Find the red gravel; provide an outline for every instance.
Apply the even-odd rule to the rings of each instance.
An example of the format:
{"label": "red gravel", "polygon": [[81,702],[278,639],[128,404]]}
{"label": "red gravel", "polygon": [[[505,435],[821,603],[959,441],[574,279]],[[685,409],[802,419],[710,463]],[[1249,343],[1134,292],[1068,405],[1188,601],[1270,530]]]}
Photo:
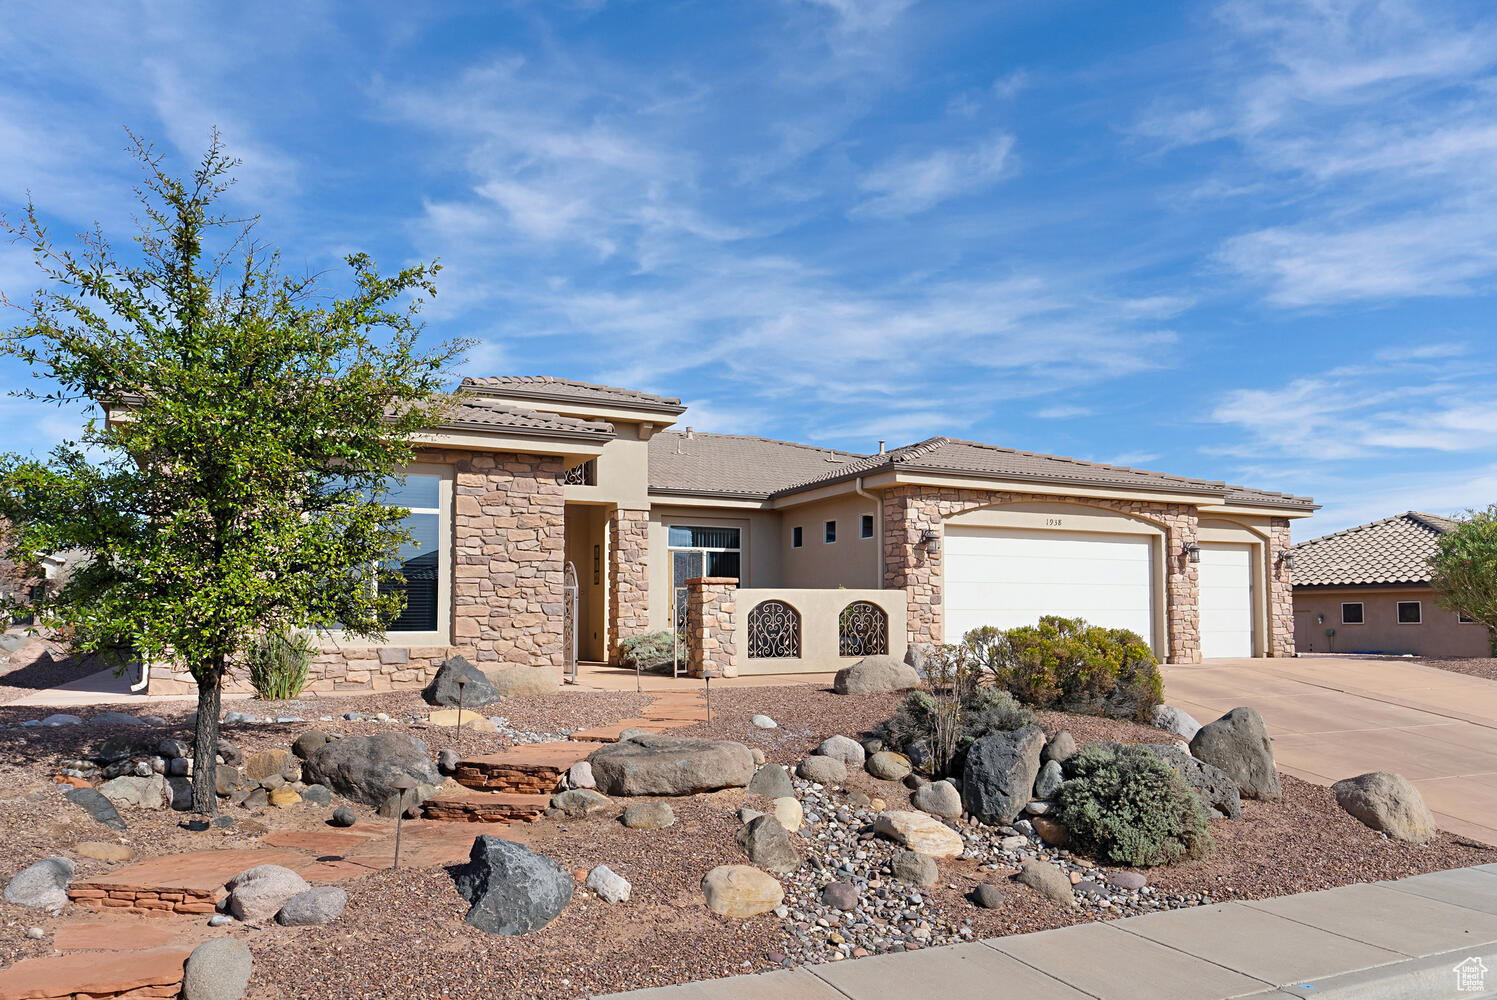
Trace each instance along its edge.
{"label": "red gravel", "polygon": [[1497,657],[1479,658],[1438,659],[1434,658],[1415,658],[1411,661],[1422,665],[1497,681]]}

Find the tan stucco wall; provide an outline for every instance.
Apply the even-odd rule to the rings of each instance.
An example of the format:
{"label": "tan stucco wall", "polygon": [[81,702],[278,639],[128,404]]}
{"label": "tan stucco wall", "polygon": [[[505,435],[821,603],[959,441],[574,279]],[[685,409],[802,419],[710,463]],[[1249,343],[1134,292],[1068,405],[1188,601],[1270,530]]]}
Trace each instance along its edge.
{"label": "tan stucco wall", "polygon": [[628,509],[644,510],[649,507],[647,487],[648,469],[648,451],[647,436],[638,423],[615,421],[615,439],[606,443],[596,461],[596,486],[565,486],[565,493],[567,501],[615,505]]}
{"label": "tan stucco wall", "polygon": [[[867,601],[884,610],[888,620],[888,653],[903,660],[908,646],[905,593],[899,590],[762,588],[737,590],[733,627],[736,670],[739,675],[797,673],[834,671],[858,661],[862,657],[844,657],[839,654],[839,617],[844,608],[856,601]],[[753,609],[766,599],[788,603],[801,617],[801,656],[797,658],[749,658],[749,616]]]}
{"label": "tan stucco wall", "polygon": [[[879,552],[878,526],[875,518],[874,538],[859,538],[862,515],[876,515],[877,502],[852,494],[781,510],[782,529],[778,540],[783,554],[781,578],[768,584],[799,588],[877,588],[879,584],[878,560]],[[824,543],[824,525],[829,520],[837,521],[837,540],[833,543]],[[796,525],[803,528],[803,546],[792,548],[793,529]]]}
{"label": "tan stucco wall", "polygon": [[740,586],[770,586],[779,582],[782,569],[781,550],[778,542],[781,525],[780,513],[774,511],[706,506],[680,506],[660,505],[651,507],[649,515],[649,626],[652,631],[668,629],[672,596],[670,578],[671,562],[668,550],[668,528],[671,524],[736,527],[740,529],[740,543],[742,551]]}
{"label": "tan stucco wall", "polygon": [[[1293,595],[1296,647],[1300,652],[1354,652],[1407,653],[1436,657],[1485,657],[1491,655],[1487,628],[1475,623],[1460,623],[1456,614],[1436,605],[1433,592],[1428,586],[1403,588],[1300,589]],[[1421,601],[1422,624],[1398,624],[1396,603],[1408,600]],[[1364,604],[1364,625],[1341,623],[1341,603],[1360,602]],[[1331,638],[1324,633],[1331,628],[1337,633]],[[1316,621],[1316,615],[1324,615],[1324,623]]]}

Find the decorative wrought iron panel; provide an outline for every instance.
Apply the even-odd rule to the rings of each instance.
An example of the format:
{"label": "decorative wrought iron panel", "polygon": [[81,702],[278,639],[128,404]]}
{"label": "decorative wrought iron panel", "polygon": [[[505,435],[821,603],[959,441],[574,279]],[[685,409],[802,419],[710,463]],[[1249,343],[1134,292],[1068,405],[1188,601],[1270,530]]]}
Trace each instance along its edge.
{"label": "decorative wrought iron panel", "polygon": [[767,600],[759,604],[750,611],[748,619],[748,644],[747,657],[752,658],[799,658],[801,654],[801,621],[799,613],[789,604],[776,600]]}
{"label": "decorative wrought iron panel", "polygon": [[888,615],[882,608],[868,601],[856,601],[845,607],[839,616],[839,656],[868,656],[888,653]]}
{"label": "decorative wrought iron panel", "polygon": [[581,464],[568,469],[564,473],[562,481],[564,485],[589,486],[596,486],[596,459],[589,459]]}
{"label": "decorative wrought iron panel", "polygon": [[564,570],[563,635],[564,675],[576,679],[578,666],[578,607],[579,589],[575,565],[571,562],[567,562]]}

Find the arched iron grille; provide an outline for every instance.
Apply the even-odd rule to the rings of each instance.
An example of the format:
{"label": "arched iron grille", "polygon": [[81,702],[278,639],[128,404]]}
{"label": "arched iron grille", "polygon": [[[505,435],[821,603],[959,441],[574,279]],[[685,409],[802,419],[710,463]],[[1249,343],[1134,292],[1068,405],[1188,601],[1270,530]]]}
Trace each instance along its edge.
{"label": "arched iron grille", "polygon": [[748,621],[748,647],[747,654],[749,658],[798,658],[801,654],[801,619],[799,613],[789,604],[776,600],[765,600],[750,610]]}
{"label": "arched iron grille", "polygon": [[882,608],[868,601],[855,601],[844,608],[839,617],[839,655],[844,656],[868,656],[888,653],[888,615]]}

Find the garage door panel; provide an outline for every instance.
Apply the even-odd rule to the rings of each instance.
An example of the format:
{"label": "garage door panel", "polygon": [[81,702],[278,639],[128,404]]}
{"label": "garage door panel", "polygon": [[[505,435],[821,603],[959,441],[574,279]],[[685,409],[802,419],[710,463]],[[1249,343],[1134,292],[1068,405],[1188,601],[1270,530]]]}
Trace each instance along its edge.
{"label": "garage door panel", "polygon": [[951,642],[970,629],[984,625],[1005,628],[1033,624],[1044,615],[1078,616],[1098,625],[1131,629],[1152,643],[1154,627],[1153,544],[1149,536],[1029,531],[1018,529],[952,527],[946,531],[946,637]]}
{"label": "garage door panel", "polygon": [[1202,652],[1203,658],[1252,657],[1253,651],[1252,545],[1202,544],[1198,567],[1198,595]]}

